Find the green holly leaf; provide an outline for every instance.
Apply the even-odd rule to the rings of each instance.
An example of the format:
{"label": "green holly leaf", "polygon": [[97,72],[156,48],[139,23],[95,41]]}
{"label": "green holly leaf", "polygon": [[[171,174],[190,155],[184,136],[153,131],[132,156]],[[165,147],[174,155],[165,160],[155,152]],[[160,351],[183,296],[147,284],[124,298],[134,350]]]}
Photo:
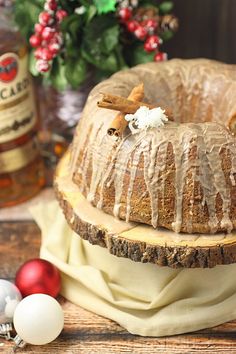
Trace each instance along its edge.
{"label": "green holly leaf", "polygon": [[105,70],[110,72],[114,72],[120,68],[116,53],[115,54],[115,49],[119,42],[119,27],[114,18],[104,15],[96,17],[85,27],[82,45],[82,54],[83,58],[96,67],[101,70]]}
{"label": "green holly leaf", "polygon": [[29,54],[29,70],[33,76],[39,76],[39,73],[37,69],[36,68],[36,60],[34,56],[34,52],[32,50]]}
{"label": "green holly leaf", "polygon": [[44,1],[42,0],[28,1],[30,0],[17,0],[15,1],[15,5],[14,12],[15,20],[21,32],[25,38],[27,38],[33,33],[34,25],[37,21],[40,13],[43,9],[43,5]]}
{"label": "green holly leaf", "polygon": [[57,59],[54,59],[52,68],[50,72],[50,79],[53,86],[57,89],[61,91],[67,89],[65,88],[69,85],[65,72],[66,67],[65,66],[64,60],[59,57],[55,58]]}
{"label": "green holly leaf", "polygon": [[171,1],[166,1],[162,2],[159,6],[159,8],[162,14],[166,14],[172,11],[172,10],[174,6],[173,2]]}
{"label": "green holly leaf", "polygon": [[162,41],[167,41],[171,39],[174,35],[173,31],[169,30],[164,31],[162,34],[161,32],[161,38],[164,40]]}
{"label": "green holly leaf", "polygon": [[90,6],[89,7],[87,13],[87,22],[91,21],[94,16],[95,16],[97,11],[96,6],[92,5]]}
{"label": "green holly leaf", "polygon": [[79,85],[83,83],[83,82],[86,78],[87,74],[87,63],[81,56],[75,59],[70,59],[66,61],[65,68],[65,75],[72,88],[76,89]]}
{"label": "green holly leaf", "polygon": [[87,52],[83,51],[82,52],[83,58],[100,70],[104,71],[109,74],[113,73],[118,70],[120,69],[115,53],[111,53],[109,56],[105,56],[98,54],[94,57]]}
{"label": "green holly leaf", "polygon": [[101,49],[104,53],[108,53],[112,51],[116,46],[118,43],[119,29],[120,28],[116,25],[105,30],[102,35],[100,45],[101,45]]}
{"label": "green holly leaf", "polygon": [[116,0],[93,0],[99,14],[106,13],[107,13],[111,11],[115,11],[116,9]]}
{"label": "green holly leaf", "polygon": [[130,66],[134,66],[139,64],[151,62],[153,61],[154,54],[152,53],[147,53],[144,49],[142,45],[140,46],[136,46],[132,48],[128,51],[129,54],[127,58],[127,61]]}
{"label": "green holly leaf", "polygon": [[60,26],[61,31],[68,36],[69,35],[74,42],[77,42],[79,37],[80,32],[82,31],[83,23],[83,19],[80,15],[76,14],[73,14],[73,15],[66,17],[62,22]]}

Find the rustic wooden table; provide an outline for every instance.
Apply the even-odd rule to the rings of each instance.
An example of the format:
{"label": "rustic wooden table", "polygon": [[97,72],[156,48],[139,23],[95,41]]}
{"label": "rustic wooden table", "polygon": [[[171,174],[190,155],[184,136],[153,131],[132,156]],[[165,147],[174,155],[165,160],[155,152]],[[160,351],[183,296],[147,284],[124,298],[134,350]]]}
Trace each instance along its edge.
{"label": "rustic wooden table", "polygon": [[[170,354],[175,353],[225,353],[236,353],[236,321],[229,322],[217,327],[183,335],[161,338],[142,337],[132,335],[115,323],[109,320],[89,312],[61,298],[60,301],[65,313],[65,324],[64,329],[59,338],[55,341],[48,345],[39,347],[29,345],[23,349],[19,350],[19,353],[30,353],[34,354],[41,353],[57,354],[61,353],[78,354],[98,353],[102,354],[119,353],[138,353],[142,354],[149,353],[166,353]],[[10,280],[14,280],[16,271],[22,263],[31,258],[38,257],[40,244],[40,230],[28,214],[25,207],[15,208],[0,211],[0,278]],[[0,344],[0,353],[7,354],[11,352],[12,344],[1,339]],[[46,190],[43,195],[45,199],[51,199],[52,195],[51,190]]]}

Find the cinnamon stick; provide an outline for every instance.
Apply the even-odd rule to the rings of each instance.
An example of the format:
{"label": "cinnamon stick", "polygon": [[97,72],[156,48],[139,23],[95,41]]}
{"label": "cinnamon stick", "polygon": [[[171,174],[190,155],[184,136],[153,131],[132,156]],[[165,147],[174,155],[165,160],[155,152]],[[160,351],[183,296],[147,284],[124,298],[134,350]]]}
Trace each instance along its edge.
{"label": "cinnamon stick", "polygon": [[[123,133],[128,124],[128,122],[125,118],[125,116],[126,112],[124,110],[120,109],[115,109],[119,111],[120,111],[114,119],[111,124],[107,132],[110,136],[114,135],[117,137],[121,137]],[[134,103],[142,100],[144,96],[144,86],[142,82],[141,84],[133,88],[128,97],[129,102]],[[99,101],[98,103],[98,107],[99,105]]]}
{"label": "cinnamon stick", "polygon": [[[114,110],[122,112],[124,116],[127,114],[134,114],[141,106],[145,106],[151,109],[159,107],[158,105],[153,105],[143,102],[134,101],[123,97],[105,93],[102,93],[103,97],[102,100],[97,103],[98,107],[108,109]],[[171,109],[167,107],[160,107],[165,110],[165,113],[169,120],[172,121],[174,120],[173,115],[173,113]]]}

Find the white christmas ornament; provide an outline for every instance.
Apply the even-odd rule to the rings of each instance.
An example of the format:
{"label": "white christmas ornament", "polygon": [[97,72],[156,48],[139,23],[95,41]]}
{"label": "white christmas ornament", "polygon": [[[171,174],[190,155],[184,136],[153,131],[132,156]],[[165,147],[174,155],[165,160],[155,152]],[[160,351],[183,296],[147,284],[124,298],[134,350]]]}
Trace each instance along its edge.
{"label": "white christmas ornament", "polygon": [[125,118],[129,123],[129,127],[131,131],[133,134],[137,132],[141,129],[146,129],[150,127],[153,128],[157,128],[163,126],[167,121],[168,123],[168,118],[165,113],[165,110],[161,109],[161,107],[159,107],[151,109],[145,106],[141,106],[134,114],[127,114],[126,113]]}
{"label": "white christmas ornament", "polygon": [[12,322],[15,309],[19,302],[21,301],[22,297],[19,291],[16,286],[12,283],[8,281],[1,279],[0,280],[0,324],[3,324],[7,323]]}
{"label": "white christmas ornament", "polygon": [[58,337],[63,328],[64,322],[64,317],[62,309],[58,302],[55,299],[48,295],[42,294],[34,294],[29,296],[28,296],[21,301],[16,308],[13,320],[14,325],[17,335],[14,340],[17,346],[23,346],[27,343],[35,345],[43,345],[51,342]]}

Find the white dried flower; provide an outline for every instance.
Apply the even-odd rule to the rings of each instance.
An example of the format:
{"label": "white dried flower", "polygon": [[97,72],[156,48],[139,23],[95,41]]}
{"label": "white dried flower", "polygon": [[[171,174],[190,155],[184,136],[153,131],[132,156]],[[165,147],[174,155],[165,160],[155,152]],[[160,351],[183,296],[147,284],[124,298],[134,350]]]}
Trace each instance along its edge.
{"label": "white dried flower", "polygon": [[74,12],[79,15],[83,15],[86,11],[86,10],[85,6],[81,6],[77,8],[76,8]]}
{"label": "white dried flower", "polygon": [[168,118],[165,113],[165,110],[164,110],[160,107],[155,108],[151,109],[145,106],[141,106],[134,114],[127,114],[126,113],[125,118],[129,123],[129,127],[132,133],[136,133],[138,130],[142,129],[146,129],[150,127],[155,128],[157,128],[163,126],[167,121],[168,123]]}

